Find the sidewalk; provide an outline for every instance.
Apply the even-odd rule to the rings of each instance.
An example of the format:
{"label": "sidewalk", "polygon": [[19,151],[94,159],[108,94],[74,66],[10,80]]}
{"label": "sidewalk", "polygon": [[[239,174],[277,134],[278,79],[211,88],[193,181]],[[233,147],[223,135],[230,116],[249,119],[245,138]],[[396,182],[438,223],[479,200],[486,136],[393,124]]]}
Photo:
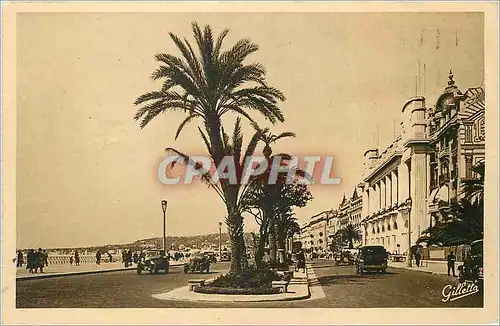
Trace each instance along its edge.
{"label": "sidewalk", "polygon": [[[397,268],[401,268],[411,270],[418,271],[435,274],[447,275],[447,262],[435,261],[423,261],[422,266],[418,267],[415,264],[415,262],[412,262],[412,267],[408,267],[406,262],[388,262],[389,267]],[[458,267],[460,263],[455,263],[455,272],[458,276]]]}
{"label": "sidewalk", "polygon": [[[135,270],[137,267],[136,263],[131,266],[126,268],[122,262],[114,262],[112,263],[101,263],[100,265],[88,263],[79,265],[79,266],[67,264],[57,265],[50,265],[44,268],[44,273],[39,273],[33,274],[28,271],[24,265],[22,268],[17,268],[16,277],[18,280],[22,280],[40,278],[45,278],[62,276],[77,275],[99,273],[128,270]],[[170,262],[170,266],[180,266],[185,263],[181,261],[175,262]]]}

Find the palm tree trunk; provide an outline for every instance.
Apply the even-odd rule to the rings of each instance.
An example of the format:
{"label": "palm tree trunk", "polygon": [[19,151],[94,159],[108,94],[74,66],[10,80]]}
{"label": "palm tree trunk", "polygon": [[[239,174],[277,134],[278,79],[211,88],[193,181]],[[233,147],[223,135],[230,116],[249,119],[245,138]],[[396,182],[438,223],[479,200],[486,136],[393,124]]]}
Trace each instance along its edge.
{"label": "palm tree trunk", "polygon": [[277,260],[277,230],[275,221],[272,221],[270,226],[269,239],[270,259],[270,261],[271,265],[275,265]]}

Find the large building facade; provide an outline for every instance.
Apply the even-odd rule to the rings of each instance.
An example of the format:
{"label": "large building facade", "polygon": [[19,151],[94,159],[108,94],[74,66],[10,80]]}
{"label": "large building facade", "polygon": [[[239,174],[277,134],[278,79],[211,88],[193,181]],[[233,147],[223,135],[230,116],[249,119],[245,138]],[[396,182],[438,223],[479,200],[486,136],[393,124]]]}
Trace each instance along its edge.
{"label": "large building facade", "polygon": [[476,164],[484,161],[484,90],[480,88],[472,88],[463,93],[457,87],[450,71],[448,85],[434,106],[427,106],[425,97],[415,97],[408,100],[402,107],[403,121],[401,125],[401,135],[396,138],[390,146],[381,152],[376,147],[365,152],[365,174],[359,186],[363,189],[363,244],[382,244],[388,251],[402,253],[407,252],[409,246],[413,246],[424,230],[439,219],[439,208],[460,197],[460,181],[473,177],[472,167]]}

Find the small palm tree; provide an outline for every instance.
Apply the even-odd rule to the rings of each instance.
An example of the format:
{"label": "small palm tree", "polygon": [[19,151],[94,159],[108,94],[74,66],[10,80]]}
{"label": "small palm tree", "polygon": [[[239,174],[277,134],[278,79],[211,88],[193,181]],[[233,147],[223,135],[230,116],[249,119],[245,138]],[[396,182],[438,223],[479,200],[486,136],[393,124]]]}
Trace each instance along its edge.
{"label": "small palm tree", "polygon": [[[259,63],[244,64],[248,56],[258,50],[258,46],[247,39],[241,39],[228,49],[223,50],[223,42],[229,31],[225,29],[215,40],[211,27],[207,25],[202,30],[197,23],[192,23],[192,29],[198,50],[197,54],[187,39],[182,39],[173,33],[169,35],[181,53],[181,57],[163,53],[156,54],[156,59],[161,65],[151,76],[153,80],[163,80],[162,87],[158,90],[146,93],[138,97],[134,104],[139,106],[134,118],[139,121],[142,129],[161,113],[172,111],[181,111],[187,115],[177,128],[175,135],[176,140],[186,125],[196,120],[200,121],[202,127],[197,129],[217,169],[226,155],[229,147],[224,145],[227,135],[223,132],[222,118],[226,113],[233,112],[253,122],[250,112],[257,111],[272,123],[283,122],[284,118],[277,102],[286,100],[282,92],[266,83],[266,69]],[[240,186],[221,180],[219,195],[223,198],[228,216],[227,221],[232,253],[231,273],[239,274],[245,262],[237,261],[245,249],[240,245],[243,241],[239,231],[242,227],[242,219],[238,207]]]}
{"label": "small palm tree", "polygon": [[349,224],[341,230],[342,237],[343,241],[348,242],[348,245],[350,249],[354,248],[354,242],[358,242],[362,240],[362,235],[360,229],[353,225],[353,224]]}

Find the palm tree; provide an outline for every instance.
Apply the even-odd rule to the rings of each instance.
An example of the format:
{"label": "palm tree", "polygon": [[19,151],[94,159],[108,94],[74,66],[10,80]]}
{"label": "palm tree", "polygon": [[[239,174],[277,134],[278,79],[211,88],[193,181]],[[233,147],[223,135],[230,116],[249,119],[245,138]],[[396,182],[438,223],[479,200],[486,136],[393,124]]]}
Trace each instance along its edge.
{"label": "palm tree", "polygon": [[354,247],[354,242],[358,242],[362,240],[362,235],[359,228],[358,228],[352,224],[349,224],[341,230],[342,237],[343,241],[348,242],[348,245],[349,249],[355,248]]}
{"label": "palm tree", "polygon": [[[264,191],[268,198],[264,202],[263,219],[267,221],[269,230],[269,246],[270,262],[273,266],[276,262],[278,249],[277,227],[274,214],[274,206],[279,198],[281,191],[282,184],[279,182],[272,184],[265,182],[265,187]],[[268,163],[268,175],[275,158],[275,156],[271,156],[273,152],[271,146],[273,144],[280,139],[290,137],[296,137],[296,134],[292,132],[286,132],[276,135],[272,133],[267,129],[261,129],[257,124],[253,123],[255,129],[260,132],[260,141],[264,143],[263,154]],[[284,159],[290,158],[288,154],[279,154],[278,156]]]}
{"label": "palm tree", "polygon": [[473,179],[462,181],[462,188],[464,197],[456,202],[451,202],[448,208],[443,208],[441,211],[442,218],[434,225],[427,228],[422,232],[422,236],[418,239],[417,243],[425,242],[428,245],[451,246],[465,244],[470,244],[474,241],[483,238],[484,232],[484,178],[485,166],[483,162],[475,166],[472,170],[477,173],[478,177]]}
{"label": "palm tree", "polygon": [[484,187],[485,165],[483,161],[472,168],[472,171],[476,173],[477,177],[471,179],[463,180],[461,184],[463,193],[465,194],[465,198],[473,203],[474,201],[483,202],[484,200]]}
{"label": "palm tree", "polygon": [[[139,106],[134,118],[140,121],[140,127],[144,128],[147,124],[160,114],[168,111],[180,111],[188,114],[176,130],[175,139],[177,139],[186,125],[195,120],[202,122],[202,128],[198,127],[200,135],[217,169],[226,155],[228,147],[224,145],[226,136],[223,131],[222,118],[229,111],[244,117],[253,123],[249,111],[257,111],[273,124],[285,121],[277,102],[286,100],[281,91],[266,84],[266,70],[260,63],[243,64],[247,57],[258,50],[258,46],[247,39],[242,39],[226,50],[222,49],[223,42],[229,31],[225,30],[214,40],[212,29],[207,24],[202,31],[197,23],[191,23],[198,51],[197,55],[189,42],[171,33],[169,35],[181,53],[181,57],[163,53],[156,54],[156,59],[161,65],[151,76],[153,80],[162,80],[163,84],[159,90],[146,93],[138,97],[134,104]],[[220,180],[220,194],[226,206],[228,231],[230,236],[232,256],[230,273],[240,274],[242,267],[241,256],[243,251],[241,231],[243,223],[241,215],[238,210],[238,203],[240,184],[232,185],[226,180]]]}

